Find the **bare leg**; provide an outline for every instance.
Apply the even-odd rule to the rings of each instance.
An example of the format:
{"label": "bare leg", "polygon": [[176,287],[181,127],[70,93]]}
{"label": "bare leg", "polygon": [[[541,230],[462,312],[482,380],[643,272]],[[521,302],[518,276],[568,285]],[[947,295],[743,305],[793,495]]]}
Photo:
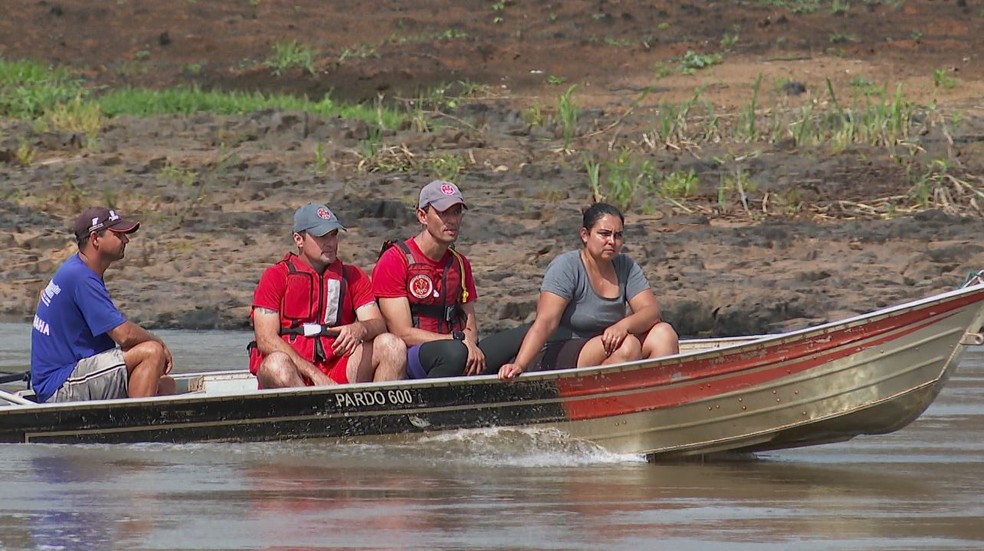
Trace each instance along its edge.
{"label": "bare leg", "polygon": [[288,355],[282,352],[274,352],[264,358],[257,371],[257,377],[259,380],[261,388],[284,388],[305,386],[304,380],[293,361]]}
{"label": "bare leg", "polygon": [[638,339],[633,335],[628,335],[617,349],[611,354],[607,356],[600,336],[592,338],[582,349],[578,357],[577,366],[582,367],[611,364],[638,360],[641,356],[641,345]]}
{"label": "bare leg", "polygon": [[407,356],[406,345],[401,339],[390,333],[384,333],[375,337],[370,344],[364,343],[358,347],[348,359],[347,375],[350,382],[376,382],[398,380],[405,378]]}
{"label": "bare leg", "polygon": [[357,346],[351,355],[347,358],[346,375],[349,383],[358,383],[371,382],[373,379],[373,355],[372,344],[364,342]]}
{"label": "bare leg", "polygon": [[159,386],[164,371],[165,357],[163,345],[155,341],[144,341],[123,352],[125,362],[128,372],[128,392],[130,398],[145,397],[158,395]]}
{"label": "bare leg", "polygon": [[377,382],[401,380],[406,378],[407,348],[403,340],[390,333],[384,333],[373,339],[374,376],[373,380]]}
{"label": "bare leg", "polygon": [[675,354],[679,352],[679,343],[677,334],[671,325],[665,322],[658,322],[644,337],[642,348],[642,358],[654,358],[671,355]]}
{"label": "bare leg", "polygon": [[177,390],[176,386],[176,382],[172,377],[165,375],[160,378],[158,384],[157,395],[160,396],[171,395],[176,394]]}

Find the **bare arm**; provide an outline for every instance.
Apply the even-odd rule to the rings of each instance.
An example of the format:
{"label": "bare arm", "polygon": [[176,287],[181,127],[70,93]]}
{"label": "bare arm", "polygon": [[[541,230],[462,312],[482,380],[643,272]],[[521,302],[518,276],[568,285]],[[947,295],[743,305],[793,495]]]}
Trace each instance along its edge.
{"label": "bare arm", "polygon": [[474,306],[474,301],[460,305],[465,315],[465,319],[464,330],[465,338],[463,342],[469,351],[464,370],[464,375],[475,375],[483,373],[486,367],[485,356],[481,349],[477,346],[478,334],[478,329],[477,318]]}
{"label": "bare arm", "polygon": [[357,321],[337,327],[338,333],[332,344],[333,352],[339,356],[350,356],[362,342],[368,342],[380,334],[386,332],[386,325],[376,304],[372,302],[364,305],[356,310]]}
{"label": "bare arm", "polygon": [[162,339],[131,321],[126,321],[107,333],[120,347],[124,352],[141,343],[149,341],[155,341],[159,343],[163,349],[164,357],[164,374],[170,373],[174,366],[172,354],[167,346]]}
{"label": "bare arm", "polygon": [[523,340],[516,358],[515,362],[503,365],[499,372],[499,379],[512,379],[527,369],[546,342],[550,335],[559,325],[561,317],[570,300],[549,292],[542,291],[539,296],[536,311],[536,318]]}
{"label": "bare arm", "polygon": [[658,305],[651,289],[644,289],[629,300],[633,313],[606,328],[601,335],[601,340],[606,354],[610,355],[621,346],[627,336],[631,334],[636,335],[648,332],[659,320],[660,314]]}
{"label": "bare arm", "polygon": [[106,333],[121,347],[122,350],[126,351],[139,344],[148,341],[155,341],[164,344],[160,338],[136,324],[129,321],[128,320]]}
{"label": "bare arm", "polygon": [[621,322],[629,333],[638,335],[648,332],[653,326],[661,320],[661,315],[658,303],[650,288],[638,293],[628,301],[633,313],[622,320]]}
{"label": "bare arm", "polygon": [[253,314],[254,333],[259,351],[264,355],[268,355],[274,352],[283,352],[289,356],[301,374],[307,377],[317,385],[329,385],[336,384],[332,380],[313,364],[300,356],[294,348],[287,343],[279,336],[280,324],[280,317],[277,311],[265,308],[255,308]]}
{"label": "bare arm", "polygon": [[361,322],[366,329],[366,333],[363,339],[367,341],[374,339],[377,336],[387,331],[387,326],[376,303],[372,302],[364,305],[356,310],[357,319]]}

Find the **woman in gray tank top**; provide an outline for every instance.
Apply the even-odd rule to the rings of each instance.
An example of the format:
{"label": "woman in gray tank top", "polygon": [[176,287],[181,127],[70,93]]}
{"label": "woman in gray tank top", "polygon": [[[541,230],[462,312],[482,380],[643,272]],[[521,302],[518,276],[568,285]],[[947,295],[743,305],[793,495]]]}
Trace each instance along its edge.
{"label": "woman in gray tank top", "polygon": [[[679,352],[678,338],[672,326],[661,320],[659,306],[641,269],[635,261],[622,253],[624,218],[620,210],[610,204],[596,203],[584,212],[580,236],[583,248],[563,253],[554,259],[547,268],[538,301],[535,320],[525,337],[515,361],[502,366],[499,372],[500,379],[510,379],[525,371],[532,371],[601,365],[669,355]],[[627,315],[627,305],[632,313]]]}

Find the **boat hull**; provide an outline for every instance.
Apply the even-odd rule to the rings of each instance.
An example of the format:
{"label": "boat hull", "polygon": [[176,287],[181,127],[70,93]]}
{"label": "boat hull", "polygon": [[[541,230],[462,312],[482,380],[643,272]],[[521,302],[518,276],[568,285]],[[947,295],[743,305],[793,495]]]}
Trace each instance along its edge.
{"label": "boat hull", "polygon": [[622,365],[524,375],[512,383],[489,377],[461,378],[347,386],[258,391],[247,373],[192,374],[179,380],[187,392],[173,397],[0,407],[0,441],[76,443],[254,441],[304,438],[365,439],[497,426],[554,428],[616,452],[671,457],[727,451],[760,451],[846,440],[862,434],[880,434],[898,430],[917,418],[935,399],[967,346],[982,342],[978,331],[984,321],[984,286],[976,286],[838,322],[786,334],[749,339],[706,340],[686,343],[682,355]]}

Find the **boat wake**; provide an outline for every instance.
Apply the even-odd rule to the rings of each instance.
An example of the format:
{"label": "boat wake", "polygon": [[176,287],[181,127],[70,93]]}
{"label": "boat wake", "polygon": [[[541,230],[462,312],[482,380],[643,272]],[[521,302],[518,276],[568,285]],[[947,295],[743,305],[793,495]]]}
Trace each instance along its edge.
{"label": "boat wake", "polygon": [[645,462],[644,456],[612,453],[590,442],[574,438],[568,434],[555,429],[493,427],[480,429],[461,430],[424,436],[418,439],[416,448],[426,454],[438,452],[441,459],[493,466],[554,467]]}

